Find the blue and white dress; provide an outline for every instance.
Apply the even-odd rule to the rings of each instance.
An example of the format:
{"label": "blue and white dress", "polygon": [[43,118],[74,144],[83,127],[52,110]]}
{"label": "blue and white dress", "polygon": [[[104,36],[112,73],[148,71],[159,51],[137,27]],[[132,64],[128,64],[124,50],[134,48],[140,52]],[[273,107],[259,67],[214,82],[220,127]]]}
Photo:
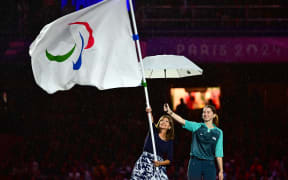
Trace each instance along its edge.
{"label": "blue and white dress", "polygon": [[[143,152],[135,164],[131,175],[131,180],[168,180],[167,172],[166,170],[166,166],[160,166],[156,168],[153,163],[154,159],[151,136],[149,132],[146,137],[144,145]],[[160,138],[153,122],[153,129],[156,148],[157,154],[157,160],[159,161],[163,161],[164,157],[172,162],[173,154],[173,140],[165,141]]]}

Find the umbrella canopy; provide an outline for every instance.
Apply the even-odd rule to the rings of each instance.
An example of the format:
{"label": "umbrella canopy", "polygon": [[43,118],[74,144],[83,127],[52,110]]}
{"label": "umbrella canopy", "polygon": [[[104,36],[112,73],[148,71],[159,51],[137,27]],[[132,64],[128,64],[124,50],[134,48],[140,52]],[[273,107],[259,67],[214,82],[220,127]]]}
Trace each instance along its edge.
{"label": "umbrella canopy", "polygon": [[143,59],[143,64],[144,68],[145,78],[179,78],[191,76],[202,75],[203,71],[203,70],[187,58],[183,56],[173,55],[158,55],[154,56],[148,56]]}

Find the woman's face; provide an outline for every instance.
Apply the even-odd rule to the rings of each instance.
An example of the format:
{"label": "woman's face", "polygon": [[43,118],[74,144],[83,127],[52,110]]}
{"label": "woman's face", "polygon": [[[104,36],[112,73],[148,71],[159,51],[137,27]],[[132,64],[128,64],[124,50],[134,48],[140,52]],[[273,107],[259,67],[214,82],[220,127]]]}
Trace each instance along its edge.
{"label": "woman's face", "polygon": [[215,115],[211,109],[212,108],[204,107],[203,109],[202,116],[203,120],[207,122],[208,121],[214,120],[212,119],[216,116]]}
{"label": "woman's face", "polygon": [[167,129],[167,130],[171,128],[169,121],[169,119],[167,118],[162,118],[164,119],[160,120],[159,127],[161,129]]}

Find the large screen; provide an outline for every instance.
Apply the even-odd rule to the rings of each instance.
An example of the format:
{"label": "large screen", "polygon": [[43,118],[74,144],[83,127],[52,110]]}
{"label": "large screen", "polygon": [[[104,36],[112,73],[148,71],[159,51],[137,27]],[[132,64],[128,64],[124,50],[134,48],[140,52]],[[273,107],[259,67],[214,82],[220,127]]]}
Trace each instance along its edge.
{"label": "large screen", "polygon": [[220,107],[220,98],[221,92],[220,87],[193,87],[189,88],[171,88],[170,91],[173,109],[175,110],[177,106],[181,103],[181,98],[183,101],[190,110],[203,108],[205,105],[210,104],[214,105],[218,110]]}

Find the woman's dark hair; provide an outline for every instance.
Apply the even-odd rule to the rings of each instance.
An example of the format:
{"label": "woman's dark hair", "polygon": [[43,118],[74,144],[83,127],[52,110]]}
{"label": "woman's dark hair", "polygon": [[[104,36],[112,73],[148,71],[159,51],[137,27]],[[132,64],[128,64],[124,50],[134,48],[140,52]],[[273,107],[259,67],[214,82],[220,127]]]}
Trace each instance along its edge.
{"label": "woman's dark hair", "polygon": [[171,127],[171,128],[167,130],[166,136],[167,140],[173,140],[174,138],[174,126],[173,119],[168,115],[162,115],[159,120],[157,124],[156,123],[156,127],[159,131],[159,128],[158,128],[161,121],[165,118],[167,118]]}

